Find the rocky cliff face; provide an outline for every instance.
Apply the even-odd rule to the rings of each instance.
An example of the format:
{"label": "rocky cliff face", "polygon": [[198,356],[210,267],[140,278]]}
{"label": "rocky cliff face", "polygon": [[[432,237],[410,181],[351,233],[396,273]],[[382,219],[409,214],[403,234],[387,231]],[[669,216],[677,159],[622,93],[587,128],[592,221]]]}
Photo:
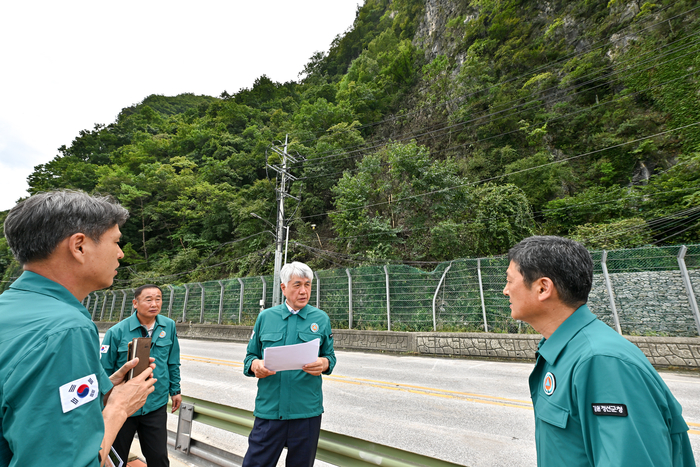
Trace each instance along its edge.
{"label": "rocky cliff face", "polygon": [[421,22],[416,32],[414,40],[414,45],[424,50],[427,61],[430,61],[439,55],[446,55],[454,49],[455,43],[455,39],[446,33],[447,26],[447,22],[461,14],[458,2],[454,0],[426,0],[425,11],[424,17]]}
{"label": "rocky cliff face", "polygon": [[[429,62],[439,55],[455,56],[457,64],[462,63],[464,54],[454,53],[461,38],[455,36],[448,31],[448,22],[458,17],[463,24],[479,19],[481,13],[477,2],[460,0],[426,0],[424,16],[417,30],[413,43],[425,52],[425,60]],[[575,53],[580,53],[592,45],[582,32],[588,27],[585,19],[571,15],[572,1],[536,1],[526,7],[535,11],[535,20],[545,25],[545,33],[551,41],[562,37]],[[626,3],[618,2],[610,8],[610,15],[615,16],[617,24],[627,23],[641,11],[637,1],[631,1]],[[609,41],[613,49],[609,54],[610,59],[615,57],[614,49],[625,47],[631,42],[639,38],[633,34],[611,34]]]}

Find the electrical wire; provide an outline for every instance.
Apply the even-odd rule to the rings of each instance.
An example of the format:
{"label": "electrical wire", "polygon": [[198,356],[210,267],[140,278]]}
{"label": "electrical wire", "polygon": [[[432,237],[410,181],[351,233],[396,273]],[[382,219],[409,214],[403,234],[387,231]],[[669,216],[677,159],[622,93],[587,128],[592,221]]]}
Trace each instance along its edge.
{"label": "electrical wire", "polygon": [[[489,118],[504,114],[495,121],[503,119],[512,119],[522,112],[508,113],[512,110],[521,109],[531,111],[535,110],[526,106],[541,102],[541,98],[531,94],[531,100],[506,108],[477,116],[466,121],[439,127],[435,126],[422,129],[422,133],[410,133],[406,136],[402,136],[398,138],[380,140],[371,146],[364,146],[360,149],[345,152],[341,152],[320,158],[316,157],[308,161],[298,163],[308,167],[312,163],[319,166],[318,162],[344,156],[349,156],[341,160],[353,159],[364,152],[384,147],[387,141],[399,142],[429,136],[439,136],[443,132],[463,127],[470,128]],[[612,77],[628,71],[635,67],[649,63],[648,62],[637,62],[634,66],[612,72],[585,82],[573,85],[566,89],[559,91],[563,93],[570,89],[581,88],[600,80],[607,80]],[[630,73],[627,77],[653,69],[698,52],[693,50],[684,54],[659,63],[654,63],[646,68]],[[609,85],[607,81],[597,85],[566,95],[567,99],[585,92],[589,92],[599,87]],[[686,48],[700,44],[700,39],[689,44],[685,44],[666,53],[662,57],[678,52]],[[545,93],[549,90],[559,89],[554,86],[545,90],[536,92],[538,96]],[[557,101],[547,104],[542,101],[541,106],[547,105],[552,106],[561,101]],[[522,98],[506,101],[506,104],[521,101]],[[656,50],[662,50],[662,46]],[[492,119],[489,123],[495,123]],[[603,69],[612,67],[612,65]]]}
{"label": "electrical wire", "polygon": [[[657,84],[632,93],[623,95],[617,98],[592,105],[569,113],[556,116],[538,124],[548,124],[560,120],[566,119],[592,110],[599,107],[620,102],[653,90],[662,87],[698,74],[700,70],[694,70],[680,77]],[[431,150],[431,154],[436,154],[441,153],[501,137],[522,131],[521,129],[517,129],[498,134],[448,147],[437,150]],[[361,171],[361,169],[357,167],[353,169],[347,169],[343,171],[323,174],[314,176],[301,177],[297,180],[308,180],[317,178],[328,177]],[[388,165],[383,163],[382,168]]]}
{"label": "electrical wire", "polygon": [[[681,224],[687,222],[688,218],[679,219],[678,216],[690,216],[690,220],[700,220],[700,206],[696,206],[652,219],[646,221],[642,224],[623,228],[618,227],[614,234],[606,233],[601,233],[595,236],[587,237],[586,240],[599,240],[603,238],[616,237],[620,237],[635,232],[641,232],[645,231],[656,236],[665,234],[674,230]],[[692,225],[682,231],[673,234],[651,243],[653,245],[658,244],[695,226]]]}
{"label": "electrical wire", "polygon": [[[589,207],[598,206],[620,202],[620,199],[615,199],[606,201],[592,202],[584,202],[573,204],[558,208],[548,209],[533,212],[533,215],[544,214],[551,212],[574,209],[584,207]],[[654,194],[644,193],[640,193],[636,196],[625,197],[622,201],[628,201],[632,202],[644,199],[652,199],[656,196],[666,195],[670,193],[676,193],[700,190],[700,186],[676,190],[671,190],[652,193]],[[320,237],[318,238],[328,241],[349,240],[387,235],[387,231],[367,234],[348,236]],[[424,227],[404,228],[394,232],[396,235],[405,235],[430,230],[435,226],[422,226]],[[509,215],[498,215],[480,219],[480,221],[487,221],[492,222],[501,220],[512,217]],[[475,221],[465,220],[461,224],[468,224]]]}
{"label": "electrical wire", "polygon": [[[259,254],[269,249],[266,247],[250,253],[212,265],[202,267],[198,265],[194,268],[184,272],[171,274],[167,274],[158,276],[139,276],[138,278],[142,280],[147,280],[154,281],[163,278],[174,278],[186,275],[191,273],[205,270],[224,265],[256,254]],[[132,280],[120,279],[115,279],[114,282],[120,282],[125,283],[132,282]]]}
{"label": "electrical wire", "polygon": [[[464,100],[467,98],[482,92],[486,92],[508,83],[522,79],[544,70],[555,67],[558,64],[576,57],[585,55],[597,49],[605,47],[609,42],[609,38],[599,40],[600,45],[597,47],[593,47],[596,43],[578,53],[569,54],[545,65],[532,69],[527,72],[479,91],[447,101],[433,105],[436,107]],[[685,16],[700,8],[699,6],[660,21],[635,32],[639,35],[643,32],[663,24],[664,25],[675,19]],[[354,129],[363,129],[394,121],[399,118],[406,118],[424,110],[426,108],[407,113],[397,117],[395,116],[379,121],[357,127]],[[672,3],[656,11],[655,14],[660,13],[674,6],[677,2]],[[636,23],[631,23],[630,25],[617,32],[619,34],[636,26]],[[302,141],[301,144],[318,140],[318,137]],[[326,134],[325,130],[317,134]]]}
{"label": "electrical wire", "polygon": [[[536,124],[546,124],[590,111],[601,106],[607,105],[619,102],[652,90],[684,79],[690,76],[695,75],[700,71],[696,70],[688,73],[680,77],[660,83],[632,93],[626,94],[614,99],[605,101],[565,114],[554,117],[542,122]],[[523,131],[521,128],[482,138],[470,141],[438,150],[431,151],[432,154],[436,154],[467,146],[516,133]],[[340,173],[336,172],[334,173],[308,177],[299,177],[299,180],[305,180],[332,175],[337,175]],[[348,156],[340,161],[356,158],[358,156]],[[393,141],[398,142],[405,141],[406,138]],[[502,118],[511,118],[514,116],[506,116]],[[380,148],[385,146],[376,146],[375,148]],[[474,121],[479,120],[479,118],[471,120]],[[345,169],[352,171],[357,169]],[[324,166],[319,167],[324,168]]]}
{"label": "electrical wire", "polygon": [[323,213],[304,216],[300,217],[302,219],[313,218],[374,207],[388,204],[401,202],[448,191],[454,189],[483,183],[500,179],[514,175],[573,160],[631,144],[643,141],[660,136],[671,133],[700,124],[700,121],[696,122],[646,136],[603,148],[598,149],[554,161],[549,162],[536,166],[522,169],[505,174],[491,177],[472,182],[468,182],[450,187],[446,187],[440,189],[388,201],[369,204],[359,207],[340,210],[328,211]]}

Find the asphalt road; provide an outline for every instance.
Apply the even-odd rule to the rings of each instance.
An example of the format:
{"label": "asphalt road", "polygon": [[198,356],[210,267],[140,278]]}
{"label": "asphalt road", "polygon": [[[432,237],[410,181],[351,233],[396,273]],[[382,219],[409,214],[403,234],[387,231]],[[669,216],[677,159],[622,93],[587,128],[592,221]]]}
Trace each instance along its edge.
{"label": "asphalt road", "polygon": [[[338,362],[333,375],[324,377],[324,402],[323,429],[365,439],[472,467],[536,465],[533,413],[526,380],[533,364],[445,358],[438,358],[337,351]],[[257,380],[241,374],[246,345],[181,339],[182,381],[183,394],[253,411]],[[682,405],[686,420],[691,426],[690,436],[696,458],[700,460],[700,373],[662,372],[662,376]],[[193,437],[243,456],[247,446],[245,438],[195,423]],[[169,429],[176,430],[176,417],[170,416]]]}

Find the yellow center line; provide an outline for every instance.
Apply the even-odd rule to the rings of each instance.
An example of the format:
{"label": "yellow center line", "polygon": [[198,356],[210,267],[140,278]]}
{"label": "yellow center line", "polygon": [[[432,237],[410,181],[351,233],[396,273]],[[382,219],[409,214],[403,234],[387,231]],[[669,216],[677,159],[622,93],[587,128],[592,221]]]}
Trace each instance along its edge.
{"label": "yellow center line", "polygon": [[531,404],[530,400],[523,400],[478,394],[449,390],[439,389],[414,385],[404,384],[360,378],[349,377],[338,375],[331,375],[326,378],[334,379],[341,378],[349,378],[353,380],[371,383],[375,385],[385,385],[416,389],[421,390],[463,396],[483,398],[526,404]]}
{"label": "yellow center line", "polygon": [[227,360],[211,358],[207,357],[199,357],[195,356],[181,355],[181,360],[193,361],[196,362],[207,363],[226,366],[237,367],[242,367],[244,362],[239,362]]}
{"label": "yellow center line", "polygon": [[[361,378],[356,378],[339,375],[329,375],[324,378],[335,382],[367,386],[392,390],[395,390],[430,396],[459,399],[494,405],[523,408],[532,410],[531,402],[529,401],[477,394],[419,386],[414,385],[404,384]],[[214,358],[182,355],[180,359],[204,363],[236,367],[242,366],[244,362],[239,362]]]}
{"label": "yellow center line", "polygon": [[[364,386],[369,386],[384,389],[438,397],[464,400],[472,402],[501,406],[533,410],[530,402],[522,401],[525,405],[511,404],[492,399],[504,399],[502,398],[487,396],[477,396],[482,398],[465,397],[465,393],[461,393],[454,391],[445,391],[437,389],[431,390],[437,392],[431,392],[422,390],[412,389],[410,385],[405,385],[393,384],[393,386],[389,386],[364,382],[349,380],[336,379],[334,382]],[[445,392],[451,392],[457,394],[445,394]]]}

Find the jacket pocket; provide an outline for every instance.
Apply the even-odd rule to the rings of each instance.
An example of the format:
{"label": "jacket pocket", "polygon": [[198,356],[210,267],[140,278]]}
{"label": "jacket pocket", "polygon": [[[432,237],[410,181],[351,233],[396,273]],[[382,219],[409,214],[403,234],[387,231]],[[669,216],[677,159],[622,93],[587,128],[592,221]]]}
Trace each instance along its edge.
{"label": "jacket pocket", "polygon": [[172,345],[172,339],[161,339],[163,338],[156,340],[151,350],[152,355],[151,356],[155,358],[163,358],[168,356],[170,352]]}
{"label": "jacket pocket", "polygon": [[321,340],[322,336],[317,333],[302,332],[298,332],[298,339],[304,342],[309,342],[315,339],[317,339]]}
{"label": "jacket pocket", "polygon": [[555,427],[563,429],[566,428],[569,416],[569,410],[559,406],[541,397],[537,401],[535,408],[535,412],[536,418]]}
{"label": "jacket pocket", "polygon": [[280,332],[276,332],[272,333],[261,333],[260,337],[261,345],[262,349],[269,347],[281,345],[284,337],[284,333]]}
{"label": "jacket pocket", "polygon": [[119,345],[117,349],[117,360],[118,362],[122,360],[124,360],[122,364],[127,362],[128,360],[128,342]]}

